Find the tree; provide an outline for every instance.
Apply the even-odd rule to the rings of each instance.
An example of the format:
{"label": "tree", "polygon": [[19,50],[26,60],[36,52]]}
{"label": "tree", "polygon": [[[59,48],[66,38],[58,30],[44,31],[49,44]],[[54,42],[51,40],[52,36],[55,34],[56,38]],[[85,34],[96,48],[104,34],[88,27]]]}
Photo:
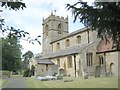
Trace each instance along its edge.
{"label": "tree", "polygon": [[26,7],[25,3],[21,2],[22,0],[19,1],[19,0],[14,1],[16,0],[6,0],[1,2],[0,3],[1,3],[1,7],[9,8],[11,11],[11,9],[15,10],[19,10],[21,8],[22,9],[26,8]]}
{"label": "tree", "polygon": [[24,60],[29,60],[33,57],[33,53],[30,51],[28,51],[24,54],[23,55]]}
{"label": "tree", "polygon": [[31,75],[34,76],[35,74],[35,68],[33,64],[31,67]]}
{"label": "tree", "polygon": [[27,51],[26,53],[22,55],[23,59],[24,59],[23,64],[24,74],[23,75],[24,77],[28,77],[32,75],[34,75],[34,67],[32,66],[30,71],[30,68],[28,67],[29,61],[33,56],[33,53],[31,51]]}
{"label": "tree", "polygon": [[33,53],[31,51],[27,51],[26,53],[22,55],[23,59],[24,59],[23,63],[24,69],[26,69],[29,63],[29,60],[33,57]]}
{"label": "tree", "polygon": [[88,3],[86,2],[79,1],[72,5],[68,4],[67,3],[67,8],[68,10],[72,10],[72,14],[73,14],[75,19],[74,20],[75,23],[76,19],[79,19],[81,23],[83,23],[86,27],[90,27],[93,29],[91,30],[96,30],[98,34],[98,37],[103,38],[105,38],[107,42],[108,40],[108,38],[112,38],[113,42],[113,48],[120,49],[120,1],[118,2],[94,2],[94,4],[90,6],[90,5],[86,4]]}
{"label": "tree", "polygon": [[13,35],[12,35],[10,39],[9,36],[5,38],[2,38],[0,41],[2,44],[2,70],[16,71],[20,69],[21,69],[21,53],[22,55],[21,50],[21,44],[20,46],[19,41],[17,37]]}
{"label": "tree", "polygon": [[[10,33],[9,37],[11,37],[11,35],[16,35],[14,36],[21,37],[22,38],[23,36],[23,38],[27,36],[28,34],[29,36],[29,33],[24,31],[25,30],[16,29],[13,27],[12,26],[10,27],[6,26],[8,27],[4,28],[2,27],[6,25],[5,24],[4,19],[0,19],[0,30],[4,35],[5,32],[9,32]],[[17,10],[22,9],[22,11],[25,7],[26,9],[26,7],[25,3],[21,2],[23,0],[12,0],[8,1],[10,0],[5,0],[4,2],[0,2],[1,7],[9,8],[10,11],[11,9],[17,11]],[[40,40],[39,42],[39,38],[42,37],[40,35],[38,36],[34,39],[33,39],[30,37],[29,37],[26,39],[23,40],[30,41],[28,42],[34,44],[34,41],[39,43],[41,46]]]}
{"label": "tree", "polygon": [[[20,63],[24,64],[22,63],[24,62],[20,61],[21,57],[21,52],[20,48],[17,48],[20,46],[18,42],[20,39],[26,37],[28,34],[29,36],[29,33],[24,31],[25,30],[16,29],[12,26],[7,26],[5,27],[5,24],[4,19],[0,19],[0,30],[4,36],[5,31],[6,32],[10,33],[9,34],[6,38],[2,38],[0,41],[0,45],[2,42],[3,47],[1,48],[3,48],[2,55],[3,55],[2,57],[3,63],[2,61],[3,69],[5,70],[9,70],[16,71],[19,67],[20,69]],[[18,1],[20,0],[6,0],[1,2],[0,0],[0,7],[4,7],[10,10],[14,10],[17,11],[17,10],[26,8],[26,7],[25,3],[20,2],[23,0]],[[42,36],[38,36],[34,39],[32,39],[31,37],[27,37],[29,38],[23,40],[30,41],[28,42],[34,44],[34,41],[36,41],[40,44],[42,43],[40,43],[38,38]],[[3,28],[4,25],[5,28]],[[14,51],[15,49],[16,51],[16,52]],[[18,61],[18,62],[16,61],[17,59]],[[0,12],[2,11],[1,9]],[[11,45],[14,44],[16,45]],[[15,42],[12,42],[13,41]],[[16,47],[13,47],[14,46]]]}
{"label": "tree", "polygon": [[[4,2],[0,2],[1,7],[9,8],[11,11],[11,9],[14,10],[19,10],[21,7],[21,9],[26,8],[26,7],[25,3],[23,3],[17,0],[14,2],[14,0],[8,1],[10,0],[5,0]],[[24,32],[22,29],[21,32],[19,28],[18,30],[12,27],[9,28],[7,25],[7,28],[2,28],[5,24],[4,19],[0,19],[0,29],[3,33],[7,31],[11,32],[9,33],[11,34],[9,35],[14,34],[18,35],[19,33],[19,37],[22,36],[26,37],[25,36],[25,34],[30,34],[28,32]],[[1,9],[1,11],[2,11],[2,10]]]}

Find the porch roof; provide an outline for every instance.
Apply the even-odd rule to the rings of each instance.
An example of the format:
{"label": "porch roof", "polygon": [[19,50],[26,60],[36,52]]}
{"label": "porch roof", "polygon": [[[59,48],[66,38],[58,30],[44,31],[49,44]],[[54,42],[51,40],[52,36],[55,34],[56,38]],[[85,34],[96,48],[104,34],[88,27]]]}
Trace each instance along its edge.
{"label": "porch roof", "polygon": [[42,58],[36,61],[38,62],[36,63],[41,64],[46,64],[53,65],[54,63],[47,58]]}

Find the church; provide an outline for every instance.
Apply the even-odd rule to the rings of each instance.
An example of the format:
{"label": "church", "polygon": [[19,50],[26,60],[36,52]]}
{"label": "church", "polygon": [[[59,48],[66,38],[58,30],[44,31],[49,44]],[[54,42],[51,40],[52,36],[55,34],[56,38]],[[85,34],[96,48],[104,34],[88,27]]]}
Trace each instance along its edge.
{"label": "church", "polygon": [[89,76],[95,76],[97,77],[110,75],[113,76],[118,76],[118,60],[120,60],[120,51],[112,48],[112,41],[111,39],[109,43],[107,43],[99,38],[97,38],[97,32],[92,30],[90,27],[88,27],[82,28],[73,32],[69,33],[68,18],[69,17],[64,18],[64,17],[57,16],[52,13],[51,14],[51,15],[45,19],[43,19],[43,24],[42,22],[43,27],[42,40],[42,53],[40,58],[31,58],[29,66],[34,65],[36,69],[35,70],[36,76],[42,75],[40,76],[50,75],[61,74],[64,76],[70,76],[77,77],[82,76],[85,74],[87,74]]}

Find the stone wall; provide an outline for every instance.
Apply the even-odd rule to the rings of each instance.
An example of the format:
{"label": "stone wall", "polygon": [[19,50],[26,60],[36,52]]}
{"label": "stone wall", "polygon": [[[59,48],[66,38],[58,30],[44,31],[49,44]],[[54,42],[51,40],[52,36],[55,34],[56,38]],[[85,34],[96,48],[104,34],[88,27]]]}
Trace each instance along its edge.
{"label": "stone wall", "polygon": [[[105,75],[110,76],[118,76],[118,69],[119,59],[120,61],[119,55],[120,51],[113,51],[109,52],[106,52],[98,54],[98,56],[97,57],[101,56],[102,55],[104,59],[104,64],[101,65],[101,76],[107,76]],[[99,60],[99,58],[97,58],[98,63],[97,65],[100,65]]]}
{"label": "stone wall", "polygon": [[120,52],[118,51],[114,51],[116,52],[110,52],[106,53],[106,66],[107,74],[110,75],[110,74],[114,76],[118,76],[118,60],[120,60],[119,56],[118,56]]}
{"label": "stone wall", "polygon": [[[53,52],[56,52],[57,50],[57,46],[56,48],[57,43],[60,43],[60,50],[62,50],[66,49],[65,43],[67,39],[69,39],[70,45],[70,46],[66,48],[70,48],[69,47],[80,45],[77,43],[77,36],[81,36],[81,43],[79,44],[88,44],[88,35],[87,31],[83,31],[85,32],[79,32],[78,34],[72,35],[69,37],[64,38],[55,42],[51,45],[53,45]],[[93,33],[96,33],[92,31],[89,31],[89,38],[90,42],[93,42],[95,40],[93,39],[97,37],[95,36],[93,36]],[[94,34],[94,35],[95,35],[96,34]]]}
{"label": "stone wall", "polygon": [[[63,69],[64,71],[64,75],[71,76],[75,76],[75,68],[74,55],[67,55],[69,56],[63,56],[55,58],[51,59],[51,61],[57,65],[57,59],[59,58],[60,60],[60,67],[58,67],[58,72],[59,74],[59,70]],[[78,72],[80,68],[80,66],[79,62],[80,58],[79,54],[75,54],[76,58],[75,62],[76,60],[76,76],[78,76],[80,72]],[[68,66],[68,61],[67,60],[69,59],[66,59],[70,56],[72,57],[72,66],[70,69]]]}
{"label": "stone wall", "polygon": [[57,74],[58,67],[54,65],[48,65],[47,68],[45,64],[37,64],[37,68],[36,72],[37,76],[51,76],[55,74],[56,72]]}

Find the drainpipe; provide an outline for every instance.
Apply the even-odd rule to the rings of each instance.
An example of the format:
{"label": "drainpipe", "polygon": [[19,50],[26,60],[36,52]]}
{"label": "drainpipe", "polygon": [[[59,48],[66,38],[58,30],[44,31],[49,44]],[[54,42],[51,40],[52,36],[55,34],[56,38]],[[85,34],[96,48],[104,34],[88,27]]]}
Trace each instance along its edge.
{"label": "drainpipe", "polygon": [[106,64],[106,53],[104,53],[104,57],[105,67],[105,75],[107,76]]}
{"label": "drainpipe", "polygon": [[88,28],[87,30],[88,38],[88,45],[90,43],[89,32]]}
{"label": "drainpipe", "polygon": [[74,53],[74,64],[75,74],[75,78],[76,76],[76,55]]}

